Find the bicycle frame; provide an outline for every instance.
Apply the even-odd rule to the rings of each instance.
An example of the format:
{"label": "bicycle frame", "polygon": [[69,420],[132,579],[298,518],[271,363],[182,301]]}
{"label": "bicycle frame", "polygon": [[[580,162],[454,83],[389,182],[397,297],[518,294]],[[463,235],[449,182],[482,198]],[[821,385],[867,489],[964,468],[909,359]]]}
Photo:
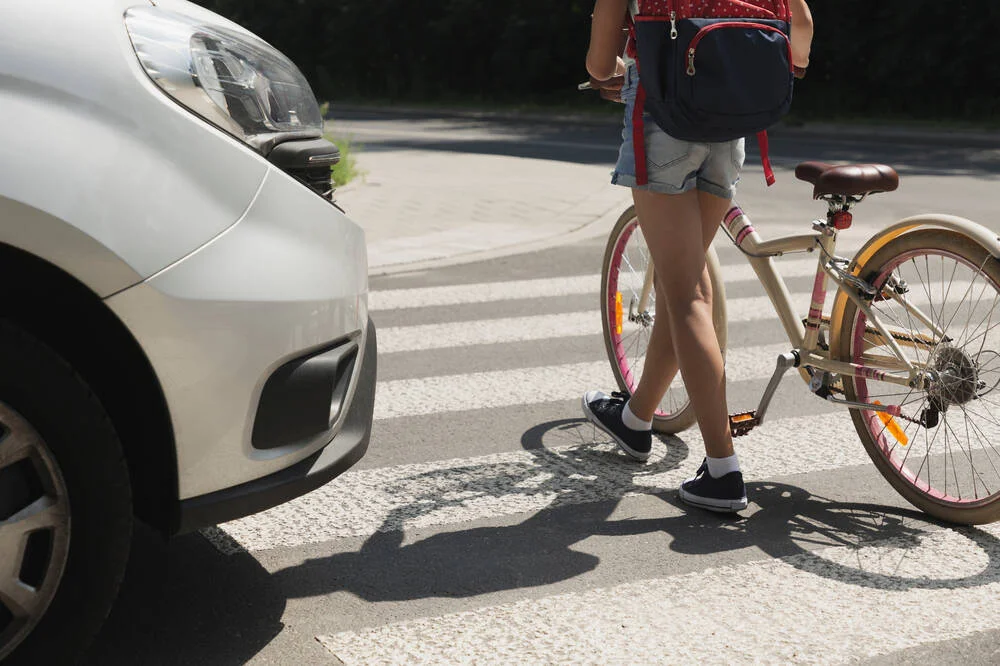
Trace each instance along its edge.
{"label": "bicycle frame", "polygon": [[[848,261],[835,257],[837,229],[833,223],[833,214],[829,220],[817,220],[812,224],[817,233],[779,237],[772,240],[763,240],[740,207],[732,207],[720,225],[752,266],[784,328],[796,359],[795,366],[848,377],[861,377],[923,390],[926,380],[926,363],[914,362],[904,354],[902,346],[931,350],[944,336],[944,332],[902,293],[885,289],[877,297],[893,299],[913,317],[929,327],[936,339],[919,336],[907,339],[895,336],[876,315],[860,292],[875,298],[875,290],[866,282],[842,268]],[[831,326],[830,320],[823,317],[830,281],[865,314],[869,323],[865,337],[868,348],[887,345],[893,356],[867,356],[863,364],[834,361],[821,342],[821,330]],[[815,252],[819,253],[813,291],[808,315],[803,319],[796,316],[788,289],[773,259],[789,253]],[[639,304],[639,311],[646,311],[654,281],[653,265],[649,263]],[[846,213],[857,200],[848,201],[838,198],[830,202],[832,212]],[[880,411],[897,412],[898,406],[851,405]],[[803,380],[810,381],[811,373],[803,373]]]}

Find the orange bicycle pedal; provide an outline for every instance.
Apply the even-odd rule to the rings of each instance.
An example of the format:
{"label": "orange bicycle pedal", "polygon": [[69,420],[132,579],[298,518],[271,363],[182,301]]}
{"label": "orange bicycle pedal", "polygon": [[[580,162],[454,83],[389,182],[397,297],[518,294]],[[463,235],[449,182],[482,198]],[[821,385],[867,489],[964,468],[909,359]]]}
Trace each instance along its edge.
{"label": "orange bicycle pedal", "polygon": [[733,437],[743,436],[749,433],[759,422],[756,415],[756,411],[751,411],[740,413],[729,416],[731,432]]}

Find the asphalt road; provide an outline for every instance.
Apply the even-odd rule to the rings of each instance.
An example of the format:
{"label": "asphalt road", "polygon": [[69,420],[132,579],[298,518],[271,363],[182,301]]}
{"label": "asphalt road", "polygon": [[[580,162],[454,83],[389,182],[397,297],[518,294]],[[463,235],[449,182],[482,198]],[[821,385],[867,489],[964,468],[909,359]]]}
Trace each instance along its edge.
{"label": "asphalt road", "polygon": [[[798,378],[788,376],[774,401],[769,424],[739,443],[753,504],[738,520],[688,510],[676,500],[676,482],[697,467],[703,453],[697,431],[658,442],[648,465],[630,464],[580,416],[578,393],[589,387],[612,389],[597,318],[599,299],[591,284],[600,267],[604,239],[473,264],[373,279],[372,313],[380,332],[380,382],[371,450],[358,467],[316,493],[263,514],[165,544],[141,531],[121,600],[89,658],[89,664],[199,664],[474,663],[739,662],[998,663],[1000,654],[1000,528],[950,530],[907,506],[867,461],[847,414],[810,395]],[[900,144],[813,138],[773,146],[783,165],[801,158],[885,161],[899,166],[911,188],[864,203],[841,251],[846,254],[886,220],[931,208],[977,219],[1000,232],[1000,156],[990,147]],[[545,159],[608,163],[615,128],[524,125],[448,119],[359,118],[341,119],[370,150],[495,151]],[[783,338],[777,319],[755,318],[730,324],[730,352],[747,366],[729,390],[730,409],[752,408],[759,398]],[[785,231],[817,212],[789,183],[780,195],[751,189],[742,196],[776,220],[770,231]],[[730,302],[762,296],[733,249],[720,244]],[[788,270],[789,291],[807,294],[813,281],[799,261]]]}

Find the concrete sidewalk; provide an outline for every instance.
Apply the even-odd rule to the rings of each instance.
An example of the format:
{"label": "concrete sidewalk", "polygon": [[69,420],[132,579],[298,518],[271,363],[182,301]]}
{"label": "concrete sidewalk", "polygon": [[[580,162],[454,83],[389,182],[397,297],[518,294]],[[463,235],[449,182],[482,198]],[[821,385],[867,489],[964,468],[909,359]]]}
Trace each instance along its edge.
{"label": "concrete sidewalk", "polygon": [[[610,185],[610,172],[617,153],[617,128],[608,122],[603,129],[588,132],[575,123],[505,123],[494,118],[449,118],[432,114],[419,115],[388,111],[369,112],[353,118],[343,112],[337,134],[354,139],[362,176],[337,192],[337,201],[367,232],[371,276],[420,270],[534,250],[607,234],[621,213],[632,203],[630,190]],[[807,159],[869,160],[909,163],[915,175],[907,174],[905,200],[899,195],[878,204],[901,209],[920,202],[934,185],[941,187],[940,175],[1000,175],[1000,134],[987,132],[979,134],[884,132],[880,135],[855,130],[850,140],[844,127],[809,128],[830,145],[809,144],[809,131],[785,129],[774,134],[787,148],[800,144]],[[759,203],[771,218],[795,223],[808,208],[807,192],[787,173],[796,160],[779,158],[775,150],[775,166],[782,174],[778,187],[768,190],[759,174],[759,162],[749,158],[739,201]],[[896,151],[894,159],[883,150],[869,150],[874,143]],[[921,203],[920,210],[935,208],[935,199]]]}
{"label": "concrete sidewalk", "polygon": [[505,156],[415,150],[360,152],[357,163],[366,174],[337,192],[337,201],[367,232],[370,274],[376,275],[424,269],[546,247],[608,232],[616,219],[631,202],[629,190],[609,184],[609,167]]}

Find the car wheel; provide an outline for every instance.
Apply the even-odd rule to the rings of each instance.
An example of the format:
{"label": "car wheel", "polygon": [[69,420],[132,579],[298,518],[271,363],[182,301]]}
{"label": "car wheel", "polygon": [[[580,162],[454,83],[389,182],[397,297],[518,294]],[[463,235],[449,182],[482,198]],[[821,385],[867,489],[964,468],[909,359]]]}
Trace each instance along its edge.
{"label": "car wheel", "polygon": [[127,561],[132,529],[131,495],[127,469],[120,444],[111,422],[99,401],[80,376],[51,349],[9,323],[0,321],[0,659],[6,663],[59,664],[74,662],[104,621],[116,596]]}

